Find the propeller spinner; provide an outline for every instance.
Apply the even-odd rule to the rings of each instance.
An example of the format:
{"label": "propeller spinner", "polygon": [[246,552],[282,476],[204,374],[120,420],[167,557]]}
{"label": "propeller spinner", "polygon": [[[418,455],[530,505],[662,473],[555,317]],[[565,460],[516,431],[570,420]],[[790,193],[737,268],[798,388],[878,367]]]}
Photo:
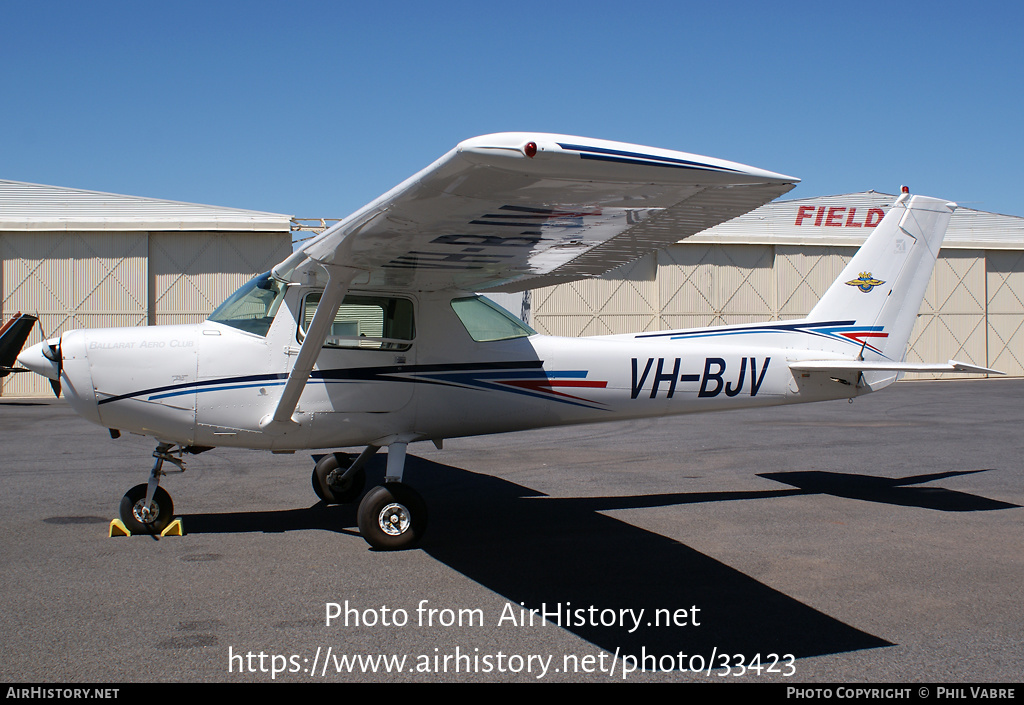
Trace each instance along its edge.
{"label": "propeller spinner", "polygon": [[60,347],[60,337],[38,343],[23,351],[18,358],[18,362],[28,369],[49,379],[51,387],[58,398],[61,394],[61,385],[60,378],[63,365]]}

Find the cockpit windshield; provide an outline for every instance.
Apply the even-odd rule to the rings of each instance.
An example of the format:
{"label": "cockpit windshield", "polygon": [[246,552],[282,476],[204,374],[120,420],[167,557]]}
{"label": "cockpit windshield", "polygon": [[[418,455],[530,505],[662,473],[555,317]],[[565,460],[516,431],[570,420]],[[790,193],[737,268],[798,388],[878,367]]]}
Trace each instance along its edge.
{"label": "cockpit windshield", "polygon": [[267,272],[256,277],[241,287],[226,300],[207,319],[254,334],[265,337],[284,297],[286,285]]}

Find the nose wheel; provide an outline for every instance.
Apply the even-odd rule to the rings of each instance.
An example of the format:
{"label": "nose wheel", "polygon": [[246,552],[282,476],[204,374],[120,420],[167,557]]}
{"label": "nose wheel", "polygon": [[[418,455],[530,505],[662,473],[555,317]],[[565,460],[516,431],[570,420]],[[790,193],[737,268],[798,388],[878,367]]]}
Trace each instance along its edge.
{"label": "nose wheel", "polygon": [[148,483],[137,485],[129,490],[122,498],[119,508],[119,518],[131,534],[160,534],[173,520],[173,503],[169,494],[159,486],[160,477],[167,473],[163,469],[163,462],[167,461],[178,467],[179,471],[184,471],[184,463],[180,456],[175,458],[171,453],[174,446],[169,443],[160,443],[153,454],[155,460]]}
{"label": "nose wheel", "polygon": [[151,501],[147,503],[146,499],[148,484],[139,484],[128,491],[121,500],[119,514],[121,521],[132,534],[158,534],[169,525],[173,517],[173,503],[169,494],[162,488],[157,488]]}

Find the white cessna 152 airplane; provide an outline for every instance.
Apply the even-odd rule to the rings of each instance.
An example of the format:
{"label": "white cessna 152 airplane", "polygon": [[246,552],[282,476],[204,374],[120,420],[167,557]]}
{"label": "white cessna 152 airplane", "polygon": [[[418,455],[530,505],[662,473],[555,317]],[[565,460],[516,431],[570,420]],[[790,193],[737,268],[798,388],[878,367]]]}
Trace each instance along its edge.
{"label": "white cessna 152 airplane", "polygon": [[795,187],[797,179],[731,162],[656,148],[552,134],[506,133],[468,139],[422,171],[331,228],[234,293],[202,324],[70,331],[25,350],[19,362],[57,383],[76,412],[118,435],[122,429],[158,440],[149,481],[128,491],[121,503],[120,518],[132,532],[160,532],[172,520],[172,499],[159,484],[165,460],[182,467],[182,455],[224,445],[277,451],[366,446],[358,458],[331,452],[313,470],[313,488],[325,503],[354,501],[364,489],[364,465],[380,447],[388,447],[385,483],[365,494],[356,513],[363,538],[376,549],[411,547],[426,530],[426,504],[402,479],[408,444],[542,427],[854,397],[889,385],[905,370],[995,372],[959,363],[920,365],[901,361],[954,204],[904,193],[807,318],[802,320],[584,338],[543,337],[474,291],[514,292],[597,275],[764,204]]}

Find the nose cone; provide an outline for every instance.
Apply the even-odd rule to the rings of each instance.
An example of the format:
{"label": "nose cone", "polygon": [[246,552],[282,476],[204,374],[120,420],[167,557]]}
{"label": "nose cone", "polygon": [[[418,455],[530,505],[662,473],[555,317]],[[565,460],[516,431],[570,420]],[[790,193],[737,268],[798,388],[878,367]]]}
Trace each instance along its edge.
{"label": "nose cone", "polygon": [[59,380],[60,372],[58,363],[54,360],[49,359],[44,352],[45,349],[49,353],[49,343],[44,341],[22,351],[18,358],[18,362],[26,368],[36,373],[53,380]]}

